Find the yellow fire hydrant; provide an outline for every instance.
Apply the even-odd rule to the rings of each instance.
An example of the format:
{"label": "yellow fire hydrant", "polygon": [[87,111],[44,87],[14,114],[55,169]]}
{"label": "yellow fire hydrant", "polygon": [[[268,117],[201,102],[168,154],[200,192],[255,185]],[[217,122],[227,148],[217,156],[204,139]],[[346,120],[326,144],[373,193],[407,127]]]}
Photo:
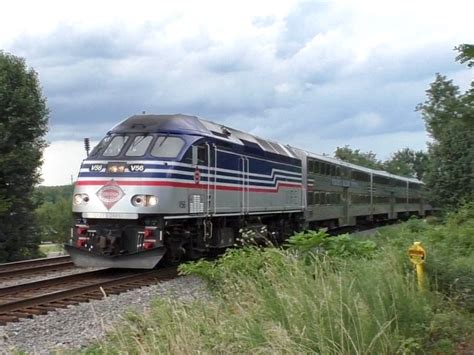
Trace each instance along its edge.
{"label": "yellow fire hydrant", "polygon": [[408,249],[408,253],[410,260],[414,265],[416,269],[417,278],[418,284],[420,290],[424,290],[425,286],[425,268],[426,252],[424,248],[422,247],[421,242],[414,242],[412,246]]}

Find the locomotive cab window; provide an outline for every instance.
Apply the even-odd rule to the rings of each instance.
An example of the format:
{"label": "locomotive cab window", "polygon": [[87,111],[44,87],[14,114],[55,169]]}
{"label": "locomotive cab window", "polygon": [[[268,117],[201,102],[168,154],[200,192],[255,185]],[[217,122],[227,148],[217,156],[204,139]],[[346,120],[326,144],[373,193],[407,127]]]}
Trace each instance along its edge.
{"label": "locomotive cab window", "polygon": [[197,161],[198,165],[206,165],[208,164],[208,160],[207,147],[204,145],[200,145],[198,146],[197,147]]}
{"label": "locomotive cab window", "polygon": [[108,157],[113,157],[118,156],[127,142],[129,138],[128,136],[116,136],[112,138],[112,139],[105,150],[103,154],[103,156]]}
{"label": "locomotive cab window", "polygon": [[94,147],[89,155],[90,157],[94,157],[99,155],[104,149],[108,144],[112,138],[112,136],[108,135],[102,139],[99,144],[98,144]]}
{"label": "locomotive cab window", "polygon": [[166,136],[159,136],[156,141],[151,151],[151,155],[162,158],[176,158],[184,146],[185,144],[184,140],[178,137]]}
{"label": "locomotive cab window", "polygon": [[125,154],[127,156],[136,156],[134,157],[142,156],[145,154],[153,138],[152,136],[146,136],[140,135],[142,136],[136,136]]}
{"label": "locomotive cab window", "polygon": [[[192,164],[203,165],[208,165],[208,161],[207,146],[204,144],[200,144],[198,145],[194,145],[190,147],[189,148],[186,152],[184,156],[182,161],[186,163]],[[197,161],[193,163],[193,150],[197,151],[196,152],[196,155]],[[211,163],[213,163],[214,159],[213,160],[213,156],[211,153]]]}

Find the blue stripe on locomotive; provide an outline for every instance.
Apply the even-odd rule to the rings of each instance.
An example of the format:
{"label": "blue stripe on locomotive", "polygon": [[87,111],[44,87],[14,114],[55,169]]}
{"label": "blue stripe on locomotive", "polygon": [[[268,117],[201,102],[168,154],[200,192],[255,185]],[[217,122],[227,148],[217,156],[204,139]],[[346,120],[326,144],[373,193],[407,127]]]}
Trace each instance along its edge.
{"label": "blue stripe on locomotive", "polygon": [[[249,178],[262,181],[250,183],[255,186],[276,186],[277,182],[301,182],[301,176],[289,174],[285,177],[285,172],[297,173],[301,173],[301,160],[263,151],[259,151],[253,150],[251,155],[244,151],[245,147],[236,144],[232,144],[232,152],[227,152],[220,149],[217,150],[217,168],[235,171],[218,171],[216,174],[221,176],[216,179],[216,182],[236,184],[241,184],[241,181],[231,179],[234,178],[241,178],[242,174],[242,162],[237,154],[241,154],[245,156],[249,159],[249,173],[264,175],[268,176],[252,176]],[[104,177],[145,178],[173,178],[193,181],[194,177],[189,175],[165,172],[168,170],[176,170],[186,172],[194,172],[195,167],[191,166],[178,166],[166,164],[151,164],[145,164],[145,172],[108,173],[104,172],[79,172],[79,178]],[[200,166],[199,170],[203,174],[208,174],[208,168]],[[164,172],[146,172],[146,169],[162,169]],[[139,160],[157,160],[157,157],[143,157]],[[92,164],[85,161],[81,168],[89,168]],[[207,181],[207,176],[201,176],[201,181]],[[214,176],[210,176],[210,181],[214,182]],[[214,174],[214,170],[211,167],[210,174]],[[180,159],[182,159],[185,152],[182,152]],[[275,172],[275,168],[282,171]],[[281,175],[275,178],[276,174]]]}

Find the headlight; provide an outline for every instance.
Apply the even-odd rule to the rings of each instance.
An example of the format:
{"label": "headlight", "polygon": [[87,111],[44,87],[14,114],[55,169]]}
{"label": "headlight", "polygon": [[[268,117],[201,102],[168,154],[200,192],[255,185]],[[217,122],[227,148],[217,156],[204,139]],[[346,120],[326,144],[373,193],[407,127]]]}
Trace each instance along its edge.
{"label": "headlight", "polygon": [[150,206],[154,206],[158,204],[158,197],[151,195],[147,197],[147,205]]}
{"label": "headlight", "polygon": [[136,207],[150,207],[154,206],[158,204],[158,197],[153,195],[134,195],[131,200],[132,205]]}
{"label": "headlight", "polygon": [[73,204],[76,205],[86,204],[89,200],[89,196],[86,194],[75,194],[73,197]]}
{"label": "headlight", "polygon": [[112,173],[124,173],[126,168],[126,164],[124,163],[109,163],[107,166],[107,172]]}

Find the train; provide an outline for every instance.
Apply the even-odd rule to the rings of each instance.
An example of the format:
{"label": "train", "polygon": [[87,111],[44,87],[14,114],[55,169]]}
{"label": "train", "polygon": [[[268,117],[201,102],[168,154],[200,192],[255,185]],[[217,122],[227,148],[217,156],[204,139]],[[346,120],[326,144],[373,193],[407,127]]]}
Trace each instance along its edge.
{"label": "train", "polygon": [[295,232],[323,228],[332,229],[358,225],[374,221],[393,220],[412,215],[425,216],[433,209],[426,198],[423,183],[417,179],[397,176],[384,171],[370,169],[266,139],[194,116],[179,114],[143,114],[129,117],[112,128],[83,161],[74,188],[72,209],[75,222],[70,241],[64,246],[74,262],[79,267],[103,267],[145,269],[155,268],[160,261],[173,264],[215,254],[235,245],[243,232],[250,232],[258,238],[268,238],[276,242],[283,241]]}

